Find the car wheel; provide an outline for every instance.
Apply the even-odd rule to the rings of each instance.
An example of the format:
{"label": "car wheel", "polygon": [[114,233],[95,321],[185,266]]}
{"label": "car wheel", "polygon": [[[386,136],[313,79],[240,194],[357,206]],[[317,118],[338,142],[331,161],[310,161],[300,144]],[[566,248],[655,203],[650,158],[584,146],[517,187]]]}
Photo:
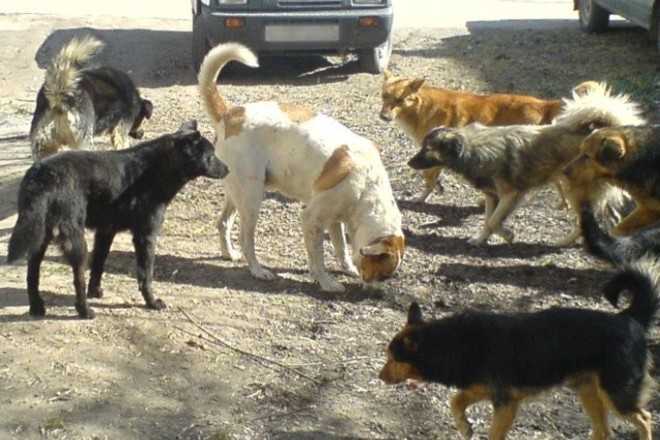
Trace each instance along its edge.
{"label": "car wheel", "polygon": [[601,6],[596,3],[595,0],[580,0],[579,9],[579,20],[581,29],[589,33],[597,33],[605,31],[608,26],[610,13]]}
{"label": "car wheel", "polygon": [[365,49],[358,51],[358,59],[361,70],[373,74],[381,74],[388,66],[392,51],[392,41],[391,36],[382,44],[374,48]]}
{"label": "car wheel", "polygon": [[203,28],[203,20],[201,14],[193,15],[192,40],[192,57],[193,67],[196,73],[198,73],[201,65],[206,55],[211,49],[205,36],[205,32]]}

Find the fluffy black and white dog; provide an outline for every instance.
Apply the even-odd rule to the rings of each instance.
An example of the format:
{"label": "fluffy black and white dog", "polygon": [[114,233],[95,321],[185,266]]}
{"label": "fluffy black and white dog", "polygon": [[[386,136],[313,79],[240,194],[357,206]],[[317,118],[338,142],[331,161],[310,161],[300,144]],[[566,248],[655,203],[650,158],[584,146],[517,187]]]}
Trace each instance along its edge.
{"label": "fluffy black and white dog", "polygon": [[[121,151],[94,152],[88,151],[68,151],[37,162],[27,171],[20,185],[18,200],[19,215],[9,242],[8,259],[10,263],[28,254],[27,287],[31,315],[42,317],[45,313],[44,303],[39,292],[39,276],[40,266],[49,243],[56,241],[73,270],[76,295],[76,309],[81,318],[93,318],[95,313],[87,306],[86,296],[102,298],[101,280],[104,264],[116,233],[125,230],[132,232],[137,264],[137,275],[139,288],[149,309],[163,309],[165,304],[154,296],[151,287],[155,246],[168,204],[187,182],[197,177],[224,178],[228,172],[227,166],[215,156],[213,145],[197,131],[196,122],[190,121],[180,127],[178,131]],[[89,285],[86,293],[84,275],[87,251],[84,234],[85,228],[95,229],[95,237]]]}
{"label": "fluffy black and white dog", "polygon": [[143,132],[140,128],[142,121],[151,117],[154,105],[148,100],[142,99],[134,83],[126,73],[111,67],[88,67],[89,60],[102,48],[103,43],[89,36],[81,38],[74,38],[61,49],[47,69],[44,83],[39,91],[30,130],[30,137],[33,159],[38,160],[55,153],[64,146],[74,149],[93,147],[93,135],[109,134],[114,148],[129,147],[128,135],[138,140],[142,138]]}

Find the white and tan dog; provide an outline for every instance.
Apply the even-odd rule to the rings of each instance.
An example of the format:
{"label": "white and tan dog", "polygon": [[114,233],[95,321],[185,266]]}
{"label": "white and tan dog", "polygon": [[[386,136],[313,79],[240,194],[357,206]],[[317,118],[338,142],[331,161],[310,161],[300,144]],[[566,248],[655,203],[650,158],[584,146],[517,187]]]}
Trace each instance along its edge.
{"label": "white and tan dog", "polygon": [[[205,108],[215,125],[217,154],[229,167],[230,173],[225,180],[226,202],[218,224],[223,256],[235,261],[239,257],[230,242],[230,233],[237,211],[240,216],[240,238],[241,248],[252,275],[260,279],[272,279],[276,276],[258,263],[255,254],[254,236],[259,209],[266,189],[273,190],[305,203],[303,214],[303,230],[311,275],[325,291],[343,291],[344,287],[332,278],[325,268],[323,254],[323,233],[328,231],[342,270],[352,274],[359,274],[364,282],[380,281],[390,277],[399,266],[404,252],[404,238],[401,228],[401,215],[394,199],[389,180],[376,146],[369,140],[356,134],[332,118],[312,112],[302,107],[273,102],[260,102],[237,106],[228,105],[218,91],[216,80],[224,65],[233,60],[254,67],[258,66],[257,58],[250,50],[239,44],[229,43],[217,46],[209,52],[200,68],[199,89]],[[347,252],[344,224],[351,239],[352,262]]]}

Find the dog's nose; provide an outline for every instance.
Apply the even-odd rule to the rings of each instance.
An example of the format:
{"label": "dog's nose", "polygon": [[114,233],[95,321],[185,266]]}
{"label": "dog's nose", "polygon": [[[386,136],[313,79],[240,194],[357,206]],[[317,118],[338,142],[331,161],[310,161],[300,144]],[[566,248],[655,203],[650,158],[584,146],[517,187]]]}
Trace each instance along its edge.
{"label": "dog's nose", "polygon": [[380,119],[386,122],[391,122],[393,118],[391,113],[383,112],[382,112],[380,114]]}

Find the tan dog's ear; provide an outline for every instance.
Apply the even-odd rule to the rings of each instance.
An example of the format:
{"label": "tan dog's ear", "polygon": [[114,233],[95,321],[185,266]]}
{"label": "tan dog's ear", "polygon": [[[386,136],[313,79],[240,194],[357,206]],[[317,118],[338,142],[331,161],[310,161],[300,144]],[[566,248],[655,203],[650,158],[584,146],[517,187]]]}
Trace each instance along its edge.
{"label": "tan dog's ear", "polygon": [[423,321],[421,309],[417,302],[413,302],[409,308],[407,319],[407,325],[416,324],[420,323]]}
{"label": "tan dog's ear", "polygon": [[417,93],[421,87],[422,87],[425,82],[425,78],[419,78],[421,79],[416,79],[412,80],[408,86],[410,93]]}
{"label": "tan dog's ear", "polygon": [[391,80],[394,76],[390,70],[389,69],[385,69],[383,72],[385,82],[387,82]]}
{"label": "tan dog's ear", "polygon": [[620,159],[624,157],[626,151],[625,144],[624,140],[620,137],[607,137],[602,140],[600,148],[596,156],[596,160],[604,164],[606,164]]}

